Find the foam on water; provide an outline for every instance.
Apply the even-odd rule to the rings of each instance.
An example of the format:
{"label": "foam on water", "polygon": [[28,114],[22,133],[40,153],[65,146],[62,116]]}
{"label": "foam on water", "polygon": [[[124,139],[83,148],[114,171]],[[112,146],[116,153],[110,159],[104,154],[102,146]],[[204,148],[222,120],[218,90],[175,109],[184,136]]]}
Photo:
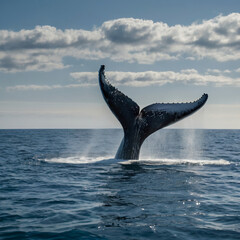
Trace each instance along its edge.
{"label": "foam on water", "polygon": [[56,163],[77,164],[85,164],[96,163],[100,163],[102,162],[111,164],[112,163],[119,163],[125,165],[136,164],[136,163],[144,165],[201,165],[229,165],[232,163],[228,161],[223,159],[216,160],[190,159],[169,159],[165,158],[161,159],[150,159],[152,158],[147,159],[133,160],[128,160],[114,159],[111,157],[104,157],[102,156],[94,158],[83,156],[76,156],[74,157],[65,157],[46,159],[42,160],[44,161],[52,163]]}
{"label": "foam on water", "polygon": [[95,163],[109,160],[115,160],[116,163],[116,160],[110,157],[98,157],[94,158],[83,156],[75,156],[73,157],[65,157],[53,158],[41,160],[42,161],[53,163],[58,163],[75,164],[84,164]]}
{"label": "foam on water", "polygon": [[223,159],[215,160],[206,160],[188,159],[147,159],[145,160],[142,159],[138,160],[130,160],[122,162],[119,163],[127,165],[128,164],[138,163],[148,165],[229,165],[232,163],[228,161]]}

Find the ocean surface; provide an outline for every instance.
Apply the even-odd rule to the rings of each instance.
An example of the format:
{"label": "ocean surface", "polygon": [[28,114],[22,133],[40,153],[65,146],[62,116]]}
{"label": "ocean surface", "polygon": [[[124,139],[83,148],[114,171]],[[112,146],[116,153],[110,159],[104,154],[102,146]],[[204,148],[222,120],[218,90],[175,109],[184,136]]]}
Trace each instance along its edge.
{"label": "ocean surface", "polygon": [[113,159],[122,138],[122,130],[118,129],[90,130],[85,130],[0,130],[0,239],[115,239],[182,239],[186,240],[199,239],[240,239],[240,130],[187,130],[163,129],[148,138],[142,147],[139,161],[126,161]]}

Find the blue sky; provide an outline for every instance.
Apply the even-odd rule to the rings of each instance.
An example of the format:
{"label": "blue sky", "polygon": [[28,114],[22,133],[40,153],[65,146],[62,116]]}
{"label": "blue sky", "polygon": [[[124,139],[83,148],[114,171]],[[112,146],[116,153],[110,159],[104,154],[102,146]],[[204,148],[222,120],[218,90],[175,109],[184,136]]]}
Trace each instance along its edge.
{"label": "blue sky", "polygon": [[239,0],[185,1],[156,1],[113,1],[35,0],[23,1],[1,0],[0,5],[0,128],[97,128],[120,127],[119,123],[110,112],[101,95],[97,82],[97,72],[101,64],[106,64],[106,74],[110,81],[142,107],[155,102],[181,102],[197,100],[204,92],[209,93],[209,99],[205,107],[192,116],[172,126],[180,128],[240,128],[240,63],[240,4]]}

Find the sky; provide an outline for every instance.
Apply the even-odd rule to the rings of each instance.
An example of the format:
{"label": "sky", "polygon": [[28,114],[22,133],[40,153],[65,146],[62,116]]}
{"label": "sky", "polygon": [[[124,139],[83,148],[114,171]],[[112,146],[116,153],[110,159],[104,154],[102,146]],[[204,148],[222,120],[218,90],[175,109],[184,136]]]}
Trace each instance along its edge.
{"label": "sky", "polygon": [[106,67],[106,75],[110,82],[136,102],[142,108],[155,102],[189,102],[200,98],[203,93],[208,93],[209,98],[205,106],[193,115],[171,126],[173,128],[239,129],[240,129],[240,8],[240,0],[180,0],[133,0],[129,1],[91,0],[83,1],[75,0],[0,0],[0,129],[81,128],[121,128],[120,124],[107,107],[101,94],[98,84],[98,70],[103,63]]}

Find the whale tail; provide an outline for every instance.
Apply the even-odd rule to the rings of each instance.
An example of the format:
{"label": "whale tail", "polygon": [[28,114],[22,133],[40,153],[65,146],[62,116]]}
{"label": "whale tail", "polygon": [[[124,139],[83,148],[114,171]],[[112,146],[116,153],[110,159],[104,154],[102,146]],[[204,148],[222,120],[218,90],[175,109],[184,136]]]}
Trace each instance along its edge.
{"label": "whale tail", "polygon": [[201,98],[193,102],[187,103],[158,103],[147,106],[140,111],[140,106],[109,83],[105,76],[105,66],[101,65],[99,72],[99,83],[104,99],[113,113],[122,125],[124,132],[124,137],[115,158],[122,159],[138,159],[141,146],[145,139],[154,132],[178,121],[192,114],[202,107],[207,100],[208,96],[207,94],[203,94]]}

